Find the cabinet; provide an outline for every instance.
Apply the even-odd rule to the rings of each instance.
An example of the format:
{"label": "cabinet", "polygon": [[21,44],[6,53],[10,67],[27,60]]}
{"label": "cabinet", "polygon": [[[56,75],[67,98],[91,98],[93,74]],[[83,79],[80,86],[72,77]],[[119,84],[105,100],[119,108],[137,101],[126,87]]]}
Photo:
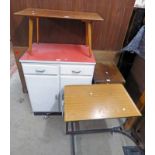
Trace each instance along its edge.
{"label": "cabinet", "polygon": [[25,78],[29,96],[31,104],[32,110],[34,112],[56,112],[60,111],[59,100],[59,66],[54,64],[53,65],[44,63],[26,63],[22,62],[22,65]]}
{"label": "cabinet", "polygon": [[[75,53],[75,51],[71,53],[67,54],[63,51],[62,53],[56,52],[55,54],[50,51],[50,57],[51,55],[50,61],[45,59],[46,58],[41,57],[40,60],[37,60],[38,56],[35,52],[30,55],[26,55],[30,53],[26,52],[20,60],[21,62],[27,87],[32,109],[32,111],[36,113],[38,112],[42,113],[46,113],[63,112],[63,92],[64,86],[69,85],[87,84],[91,84],[92,82],[93,75],[94,71],[95,61],[93,57],[91,57],[88,59],[88,57],[84,55],[81,56],[80,60],[73,56]],[[69,60],[65,61],[61,58],[65,55],[68,59]],[[54,55],[59,57],[59,62],[57,58],[53,59]],[[32,61],[30,56],[34,56],[33,57]],[[49,60],[49,56],[48,53],[46,53],[48,57]],[[79,50],[76,52],[80,54]],[[84,57],[86,57],[87,58],[85,61]],[[38,54],[40,52],[40,47]],[[83,60],[80,62],[81,58]],[[59,47],[61,46],[60,44]],[[71,56],[70,58],[68,57]]]}
{"label": "cabinet", "polygon": [[[91,41],[92,33],[91,31],[92,27],[92,21],[101,21],[104,19],[96,13],[91,12],[89,13],[68,11],[54,10],[28,8],[15,13],[16,15],[25,16],[29,17],[29,37],[28,44],[29,42],[29,47],[22,57],[20,59],[22,66],[31,103],[33,112],[62,112],[63,94],[63,87],[66,85],[87,84],[91,84],[94,70],[95,60],[91,49],[92,45]],[[86,28],[85,45],[69,44],[44,43],[39,43],[39,18],[53,18],[64,19],[68,20],[71,19],[77,20],[84,21]],[[33,24],[35,18],[36,20],[36,43],[33,43]]]}
{"label": "cabinet", "polygon": [[[63,103],[63,87],[66,85],[87,84],[91,84],[94,70],[95,61],[91,47],[93,46],[91,42],[92,38],[92,32],[91,34],[92,26],[92,21],[101,21],[104,19],[96,13],[88,12],[79,12],[71,11],[53,10],[28,8],[17,12],[16,11],[15,15],[25,16],[29,17],[29,47],[24,54],[20,59],[25,77],[33,112],[62,112],[61,103]],[[66,19],[77,20],[84,21],[86,26],[85,33],[85,45],[69,44],[44,43],[39,43],[39,24],[40,18],[49,18]],[[33,23],[36,19],[36,43],[33,43]]]}

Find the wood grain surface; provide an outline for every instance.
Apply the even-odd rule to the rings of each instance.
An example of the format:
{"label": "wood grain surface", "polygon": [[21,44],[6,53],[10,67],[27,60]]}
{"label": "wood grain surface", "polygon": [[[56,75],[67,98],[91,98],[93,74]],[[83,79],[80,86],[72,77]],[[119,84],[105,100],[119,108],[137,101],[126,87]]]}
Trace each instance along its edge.
{"label": "wood grain surface", "polygon": [[95,85],[89,85],[69,86],[65,86],[64,91],[64,121],[68,122],[69,121],[93,120],[98,119],[118,118],[125,117],[137,116],[141,116],[141,114],[135,104],[130,97],[122,84],[97,84]]}
{"label": "wood grain surface", "polygon": [[125,80],[119,70],[116,65],[111,63],[111,64],[96,63],[94,73],[94,83],[123,83],[121,84],[125,83]]}
{"label": "wood grain surface", "polygon": [[[92,49],[111,50],[119,50],[122,48],[124,40],[132,13],[135,0],[76,0],[20,0],[10,0],[10,21],[11,39],[14,46],[28,46],[28,18],[26,17],[15,16],[14,13],[23,9],[28,8],[37,8],[59,10],[70,11],[95,12],[101,15],[104,21],[94,22],[92,28]],[[62,43],[85,44],[85,24],[79,21],[73,20],[69,22],[65,19],[60,21],[56,19],[53,20],[44,18],[40,20],[40,42],[44,42]],[[34,36],[33,41],[36,41],[36,31],[34,31]]]}
{"label": "wood grain surface", "polygon": [[50,18],[67,19],[72,19],[86,21],[86,20],[89,21],[99,21],[101,20],[102,22],[103,18],[97,13],[89,12],[83,12],[71,11],[55,10],[34,8],[26,8],[26,9],[13,13],[16,15],[26,16],[33,17],[41,17]]}
{"label": "wood grain surface", "polygon": [[[128,130],[132,129],[138,120],[138,118],[136,117],[130,117],[132,118],[128,118],[125,123],[124,126],[125,129]],[[137,104],[136,104],[141,113],[142,113],[145,107],[145,92],[143,92],[138,101]]]}

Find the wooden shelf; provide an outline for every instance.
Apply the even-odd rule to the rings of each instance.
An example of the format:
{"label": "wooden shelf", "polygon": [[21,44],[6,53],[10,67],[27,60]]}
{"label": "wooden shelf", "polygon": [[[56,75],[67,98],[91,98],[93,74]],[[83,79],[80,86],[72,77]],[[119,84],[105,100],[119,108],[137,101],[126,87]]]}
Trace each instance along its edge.
{"label": "wooden shelf", "polygon": [[54,10],[43,9],[33,8],[27,8],[23,10],[22,10],[13,14],[17,15],[33,17],[38,17],[51,18],[68,19],[80,20],[89,21],[100,21],[104,19],[97,13],[89,12],[80,12],[70,11]]}
{"label": "wooden shelf", "polygon": [[29,18],[29,38],[28,42],[29,46],[29,51],[32,51],[33,33],[33,28],[34,30],[33,22],[35,18],[36,20],[36,35],[37,43],[39,43],[39,18],[43,17],[46,18],[52,18],[63,19],[67,19],[80,20],[85,22],[86,28],[86,40],[85,38],[86,46],[87,44],[90,48],[89,53],[89,57],[91,57],[92,53],[92,49],[91,51],[92,45],[92,38],[91,40],[92,34],[92,21],[102,21],[103,19],[99,14],[91,12],[79,12],[71,11],[53,10],[44,9],[34,8],[27,8],[23,10],[22,10],[13,14],[23,16],[28,16]]}

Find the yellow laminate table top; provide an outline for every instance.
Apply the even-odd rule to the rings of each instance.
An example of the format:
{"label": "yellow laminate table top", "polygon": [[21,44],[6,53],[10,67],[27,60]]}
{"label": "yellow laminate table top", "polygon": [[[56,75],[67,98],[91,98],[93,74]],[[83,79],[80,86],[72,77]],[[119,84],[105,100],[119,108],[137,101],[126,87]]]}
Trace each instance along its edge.
{"label": "yellow laminate table top", "polygon": [[100,119],[117,118],[128,117],[137,116],[141,116],[141,114],[133,101],[122,84],[95,84],[91,85],[79,85],[65,86],[64,91],[64,121],[67,122],[72,121],[91,120]]}

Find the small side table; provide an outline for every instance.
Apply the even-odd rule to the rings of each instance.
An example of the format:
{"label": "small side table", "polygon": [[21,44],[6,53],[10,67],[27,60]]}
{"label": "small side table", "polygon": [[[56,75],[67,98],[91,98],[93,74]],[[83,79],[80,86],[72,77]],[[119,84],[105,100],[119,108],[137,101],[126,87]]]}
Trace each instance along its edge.
{"label": "small side table", "polygon": [[122,84],[94,84],[92,85],[75,85],[65,86],[64,91],[64,120],[66,124],[66,134],[70,134],[71,136],[72,148],[72,155],[76,155],[75,144],[75,135],[82,134],[100,133],[102,132],[119,133],[124,135],[130,138],[136,143],[135,139],[129,133],[124,130],[123,126],[114,127],[110,128],[96,129],[80,129],[80,124],[79,122],[87,120],[91,121],[99,119],[121,118],[132,117],[137,116],[137,117],[142,115],[128,94],[126,90]]}
{"label": "small side table", "polygon": [[104,83],[119,83],[124,84],[125,82],[125,80],[119,70],[115,64],[108,64],[96,63],[94,74],[94,78],[93,79],[95,84]]}

